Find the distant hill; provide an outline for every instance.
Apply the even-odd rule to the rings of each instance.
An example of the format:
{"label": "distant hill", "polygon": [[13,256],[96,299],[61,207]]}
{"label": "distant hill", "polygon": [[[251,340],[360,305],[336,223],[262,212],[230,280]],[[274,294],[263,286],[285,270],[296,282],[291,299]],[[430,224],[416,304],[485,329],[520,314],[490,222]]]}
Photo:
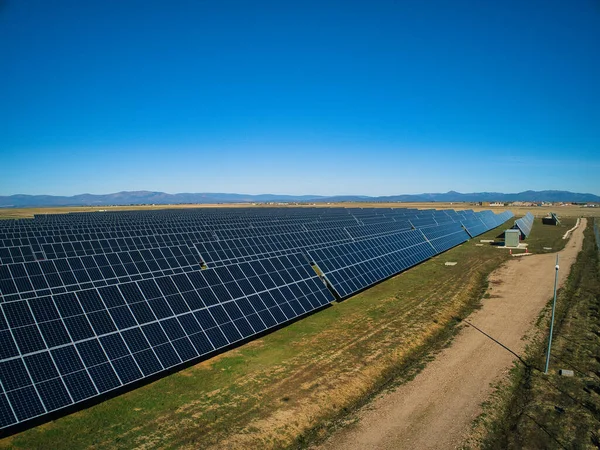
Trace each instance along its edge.
{"label": "distant hill", "polygon": [[548,190],[540,191],[529,191],[516,193],[480,192],[482,193],[461,193],[454,191],[450,191],[446,193],[435,193],[411,195],[400,195],[377,197],[375,201],[380,201],[421,202],[494,202],[492,201],[507,202],[521,201],[530,202],[574,202],[579,203],[596,202],[600,202],[600,196],[584,193],[574,193],[567,191]]}
{"label": "distant hill", "polygon": [[321,197],[314,195],[298,196],[267,194],[255,195],[220,193],[186,193],[170,194],[162,192],[144,191],[126,191],[110,194],[82,194],[70,196],[28,195],[20,194],[8,196],[0,196],[0,207],[86,206],[126,205],[145,204],[190,204],[239,203],[266,202],[293,202],[318,201]]}
{"label": "distant hill", "polygon": [[190,193],[168,194],[163,192],[143,191],[127,191],[104,195],[82,194],[71,196],[30,195],[19,194],[8,196],[0,196],[0,207],[37,207],[60,206],[96,206],[119,205],[154,204],[162,205],[175,204],[249,203],[264,202],[381,202],[489,202],[495,201],[506,202],[520,201],[543,202],[600,202],[600,196],[582,193],[574,193],[566,191],[548,190],[544,191],[528,191],[517,193],[499,193],[495,192],[463,193],[452,191],[445,193],[429,193],[409,195],[398,195],[374,197],[349,195],[345,196],[329,196],[305,195],[301,196],[270,194],[252,195],[248,194],[212,193]]}

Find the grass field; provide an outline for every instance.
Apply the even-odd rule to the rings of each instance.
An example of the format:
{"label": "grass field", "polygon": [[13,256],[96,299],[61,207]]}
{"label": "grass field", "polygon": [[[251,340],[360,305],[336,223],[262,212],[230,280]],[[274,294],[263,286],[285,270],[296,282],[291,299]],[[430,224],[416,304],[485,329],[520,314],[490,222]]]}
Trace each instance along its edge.
{"label": "grass field", "polygon": [[[491,401],[484,406],[484,414],[480,417],[476,427],[484,438],[479,442],[475,442],[474,447],[488,449],[519,449],[526,448],[567,449],[600,448],[600,258],[590,220],[585,233],[584,246],[571,270],[567,283],[558,296],[550,370],[546,376],[543,372],[548,335],[550,312],[550,303],[538,321],[536,337],[529,346],[522,363],[516,364],[507,380],[501,384]],[[565,377],[558,374],[558,369],[569,369],[574,371],[575,377]]]}
{"label": "grass field", "polygon": [[[487,275],[509,257],[505,251],[488,246],[476,246],[480,239],[493,237],[500,233],[500,227],[342,302],[241,347],[95,406],[0,441],[0,447],[29,449],[114,448],[296,448],[321,439],[333,429],[343,424],[349,412],[369,401],[377,393],[410,379],[440,349],[447,345],[459,326],[461,319],[480,304],[487,286]],[[562,228],[535,224],[530,238],[550,243],[556,249],[565,242],[557,238],[565,232]],[[444,266],[445,261],[457,261],[457,266]]]}
{"label": "grass field", "polygon": [[[317,204],[313,205],[289,205],[289,207],[331,207],[390,208],[447,209],[454,209],[458,210],[471,209],[478,211],[490,209],[497,212],[509,209],[518,217],[523,216],[527,211],[531,211],[536,217],[543,217],[552,211],[564,217],[600,217],[600,208],[584,208],[580,206],[548,207],[494,207],[478,206],[466,203],[373,203],[358,203]],[[208,204],[186,205],[169,205],[113,206],[89,207],[56,207],[34,208],[0,208],[0,219],[7,219],[30,218],[37,214],[56,214],[72,212],[92,212],[102,210],[112,211],[129,210],[187,209],[192,208],[232,208],[239,207],[262,208],[274,207],[273,205],[261,204]]]}
{"label": "grass field", "polygon": [[555,226],[543,224],[541,218],[535,218],[532,233],[524,242],[528,244],[528,251],[534,253],[552,253],[563,247],[565,242],[562,238],[565,233],[575,225],[577,219],[571,218],[562,218],[560,225]]}

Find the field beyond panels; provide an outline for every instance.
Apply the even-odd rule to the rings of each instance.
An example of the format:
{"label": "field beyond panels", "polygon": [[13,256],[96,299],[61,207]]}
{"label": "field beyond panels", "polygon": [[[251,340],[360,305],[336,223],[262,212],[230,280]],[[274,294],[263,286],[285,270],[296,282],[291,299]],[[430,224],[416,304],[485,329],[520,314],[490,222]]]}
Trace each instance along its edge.
{"label": "field beyond panels", "polygon": [[[463,318],[479,304],[486,287],[488,274],[509,257],[505,251],[488,246],[476,246],[480,239],[493,237],[501,231],[500,227],[353,297],[243,346],[95,406],[0,441],[0,447],[29,449],[116,448],[295,448],[321,439],[342,423],[348,413],[367,402],[381,391],[410,379],[431,358],[435,351],[447,345]],[[532,236],[537,232],[553,243],[574,223],[572,219],[560,227],[534,225]],[[445,261],[457,261],[457,266],[444,266]]]}
{"label": "field beyond panels", "polygon": [[480,206],[469,203],[395,203],[345,202],[328,204],[327,203],[278,205],[264,204],[233,203],[227,204],[142,205],[136,206],[54,207],[26,208],[0,208],[0,219],[8,219],[31,218],[36,214],[62,214],[72,212],[120,211],[131,210],[183,209],[194,208],[238,208],[243,207],[258,208],[281,207],[335,207],[358,208],[406,208],[429,209],[453,209],[458,210],[471,209],[475,211],[490,210],[498,213],[510,209],[519,218],[529,211],[536,217],[546,216],[550,211],[555,212],[561,217],[600,217],[600,208],[584,208],[580,206],[510,207],[498,207]]}

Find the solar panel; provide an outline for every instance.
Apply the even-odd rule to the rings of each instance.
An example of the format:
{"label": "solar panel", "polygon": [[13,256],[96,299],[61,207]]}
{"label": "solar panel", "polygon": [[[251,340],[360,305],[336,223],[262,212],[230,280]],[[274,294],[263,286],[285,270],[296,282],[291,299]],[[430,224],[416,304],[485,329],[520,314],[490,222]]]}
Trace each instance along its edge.
{"label": "solar panel", "polygon": [[534,220],[534,216],[528,211],[525,216],[521,218],[516,220],[513,228],[519,229],[523,237],[526,238],[531,232]]}
{"label": "solar panel", "polygon": [[462,225],[471,237],[475,237],[488,231],[488,226],[484,223],[478,218],[474,218],[472,219],[468,219],[460,221]]}
{"label": "solar panel", "polygon": [[496,214],[489,210],[474,213],[473,211],[469,210],[467,211],[461,211],[459,215],[460,219],[460,222],[470,236],[475,237],[501,225],[508,220],[513,217],[513,213],[510,211],[506,211]]}
{"label": "solar panel", "polygon": [[429,243],[433,246],[436,254],[441,253],[455,246],[467,241],[469,239],[469,235],[459,223],[452,222],[434,227],[427,227],[420,230],[422,232]]}
{"label": "solar panel", "polygon": [[427,217],[422,216],[420,217],[416,217],[409,219],[410,223],[412,224],[414,228],[420,228],[428,226],[436,226],[439,224],[438,223],[433,216]]}
{"label": "solar panel", "polygon": [[197,243],[196,247],[205,262],[211,267],[234,262],[240,262],[254,259],[261,255],[285,254],[300,249],[331,244],[337,242],[346,242],[351,240],[351,236],[343,229],[317,229],[311,232],[306,231],[283,234],[258,235],[245,238],[223,239],[218,241]]}
{"label": "solar panel", "polygon": [[501,225],[505,222],[515,216],[514,215],[511,211],[504,211],[504,212],[496,214],[496,220],[497,226]]}
{"label": "solar panel", "polygon": [[358,240],[379,235],[395,233],[399,231],[409,230],[413,227],[409,221],[401,220],[394,220],[393,222],[385,223],[377,223],[348,227],[344,227],[345,230],[353,239]]}
{"label": "solar panel", "polygon": [[347,243],[308,251],[309,258],[317,265],[336,292],[341,297],[345,297],[354,293],[417,264],[431,257],[435,252],[433,248],[425,239],[422,233],[417,230],[411,230],[390,235],[382,236],[351,243]]}

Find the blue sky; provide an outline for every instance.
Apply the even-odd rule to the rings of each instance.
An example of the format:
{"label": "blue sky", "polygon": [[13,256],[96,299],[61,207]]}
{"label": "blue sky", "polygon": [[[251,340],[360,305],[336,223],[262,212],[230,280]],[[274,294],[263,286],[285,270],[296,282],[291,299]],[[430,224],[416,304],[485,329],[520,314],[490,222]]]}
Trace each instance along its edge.
{"label": "blue sky", "polygon": [[600,194],[600,4],[597,0],[467,1],[228,1],[64,1],[0,0],[0,195],[106,193],[127,190],[304,194],[351,194],[382,195],[456,190],[460,192],[559,189]]}

